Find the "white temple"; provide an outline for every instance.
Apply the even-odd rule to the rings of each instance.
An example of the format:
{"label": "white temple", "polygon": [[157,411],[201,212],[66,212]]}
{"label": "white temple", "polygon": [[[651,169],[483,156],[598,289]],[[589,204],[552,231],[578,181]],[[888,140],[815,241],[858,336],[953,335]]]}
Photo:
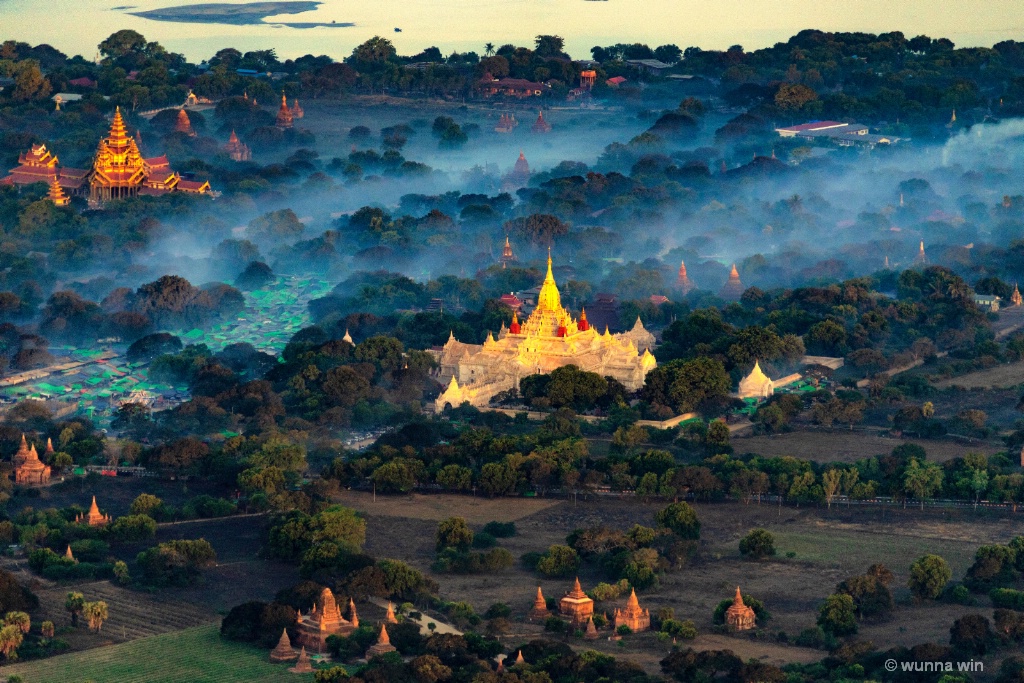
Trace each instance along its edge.
{"label": "white temple", "polygon": [[738,398],[767,398],[773,395],[774,391],[774,383],[761,369],[757,360],[755,360],[755,364],[751,372],[739,382],[739,386],[737,394]]}

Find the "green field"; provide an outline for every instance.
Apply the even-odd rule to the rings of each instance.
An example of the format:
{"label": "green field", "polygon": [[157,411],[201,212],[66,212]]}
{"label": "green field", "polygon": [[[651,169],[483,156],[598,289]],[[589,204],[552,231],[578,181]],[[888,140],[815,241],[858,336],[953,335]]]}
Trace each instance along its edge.
{"label": "green field", "polygon": [[312,674],[297,674],[288,672],[288,664],[272,664],[267,660],[268,652],[248,645],[226,641],[220,638],[218,624],[211,624],[114,645],[35,661],[0,667],[0,679],[16,674],[26,683],[188,683],[239,683],[257,681],[264,683],[299,683],[312,680]]}

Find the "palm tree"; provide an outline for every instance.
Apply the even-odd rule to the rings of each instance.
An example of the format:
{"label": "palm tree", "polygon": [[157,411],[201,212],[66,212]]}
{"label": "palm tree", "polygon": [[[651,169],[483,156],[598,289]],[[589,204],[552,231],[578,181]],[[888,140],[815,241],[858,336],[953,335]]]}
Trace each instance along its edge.
{"label": "palm tree", "polygon": [[65,609],[71,614],[72,626],[77,626],[78,620],[78,616],[82,613],[84,605],[84,595],[79,592],[68,592],[66,598]]}
{"label": "palm tree", "polygon": [[83,612],[88,619],[90,629],[98,632],[101,630],[102,624],[109,617],[107,604],[103,601],[87,602],[83,607]]}
{"label": "palm tree", "polygon": [[15,625],[7,625],[0,629],[0,650],[6,659],[11,659],[18,647],[22,644],[24,636],[20,628]]}
{"label": "palm tree", "polygon": [[18,611],[11,611],[6,614],[4,620],[5,625],[17,625],[23,634],[27,634],[30,630],[31,624],[30,616],[27,613]]}
{"label": "palm tree", "polygon": [[494,53],[494,44],[489,42],[485,44],[484,50],[485,52],[485,57],[491,57]]}

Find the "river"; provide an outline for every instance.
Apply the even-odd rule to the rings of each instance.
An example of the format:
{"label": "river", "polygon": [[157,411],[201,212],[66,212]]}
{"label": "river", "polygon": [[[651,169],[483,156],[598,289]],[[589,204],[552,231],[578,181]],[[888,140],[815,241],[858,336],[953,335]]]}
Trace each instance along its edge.
{"label": "river", "polygon": [[976,0],[970,3],[948,0],[820,0],[816,2],[776,0],[600,0],[374,0],[324,0],[316,10],[275,18],[282,22],[356,24],[351,27],[288,28],[266,18],[266,25],[195,24],[160,21],[133,16],[127,13],[194,4],[179,0],[67,0],[0,0],[0,39],[16,39],[34,44],[48,43],[64,52],[92,58],[100,41],[117,29],[131,28],[196,62],[227,46],[245,51],[274,47],[281,58],[323,53],[337,59],[347,56],[354,46],[377,34],[392,39],[400,54],[414,54],[432,45],[445,52],[474,50],[482,53],[484,43],[530,45],[537,34],[558,34],[565,38],[568,52],[575,58],[588,58],[591,46],[636,42],[722,49],[737,43],[750,50],[781,42],[802,29],[878,32],[901,30],[909,37],[920,34],[951,38],[958,46],[988,46],[1005,39],[1024,40],[1024,15],[1019,0]]}

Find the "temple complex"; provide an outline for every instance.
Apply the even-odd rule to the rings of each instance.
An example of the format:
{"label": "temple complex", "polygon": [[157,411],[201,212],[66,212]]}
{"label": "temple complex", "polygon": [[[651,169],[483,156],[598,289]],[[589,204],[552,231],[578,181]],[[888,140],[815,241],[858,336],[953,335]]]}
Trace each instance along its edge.
{"label": "temple complex", "polygon": [[533,606],[528,615],[528,619],[535,621],[543,621],[549,617],[550,613],[547,607],[547,603],[542,593],[541,587],[538,585],[536,595]]}
{"label": "temple complex", "polygon": [[91,526],[103,526],[109,523],[112,519],[109,514],[102,514],[98,507],[95,496],[93,496],[90,508],[86,516],[80,515],[76,516],[76,523],[85,523]]}
{"label": "temple complex", "polygon": [[774,384],[770,378],[762,371],[757,360],[755,360],[755,364],[751,372],[739,382],[737,396],[742,399],[747,398],[756,398],[760,399],[767,398],[773,395],[774,391]]}
{"label": "temple complex", "polygon": [[548,133],[552,130],[552,126],[544,119],[542,110],[540,111],[536,120],[532,126],[531,129],[533,133],[542,133],[540,134]]}
{"label": "temple complex", "polygon": [[180,191],[200,194],[209,192],[209,182],[184,180],[171,168],[166,156],[143,158],[134,138],[129,135],[118,107],[115,112],[109,136],[101,140],[89,176],[90,200],[95,203],[143,195],[157,196],[174,191]]}
{"label": "temple complex", "polygon": [[175,126],[174,131],[180,133],[193,137],[197,135],[192,126],[191,122],[185,109],[179,109]]}
{"label": "temple complex", "polygon": [[580,585],[578,577],[575,581],[573,589],[567,593],[560,601],[559,606],[559,610],[562,615],[569,617],[573,627],[578,628],[582,627],[591,619],[594,612],[594,601],[583,592]]}
{"label": "temple complex", "polygon": [[0,180],[0,186],[22,186],[42,182],[52,186],[55,182],[66,192],[73,195],[82,191],[87,184],[88,170],[60,167],[58,158],[48,150],[45,144],[32,145],[30,150],[19,155],[18,166],[9,170],[9,175]]}
{"label": "temple complex", "polygon": [[435,352],[439,367],[436,376],[445,388],[435,402],[435,411],[442,412],[446,406],[457,407],[467,402],[476,407],[486,406],[495,394],[518,388],[521,378],[533,374],[546,374],[559,367],[572,364],[582,370],[614,378],[632,392],[643,386],[646,375],[657,365],[649,349],[655,338],[638,322],[630,332],[613,336],[607,330],[602,334],[591,327],[584,312],[577,322],[562,305],[559,292],[552,273],[552,262],[549,254],[546,276],[538,294],[536,307],[523,323],[515,316],[511,327],[499,331],[497,340],[490,332],[483,345],[467,344],[457,341],[452,334],[440,351]]}
{"label": "temple complex", "polygon": [[505,134],[510,133],[518,126],[518,122],[513,114],[501,114],[498,124],[494,128],[494,132]]}
{"label": "temple complex", "polygon": [[737,587],[735,597],[732,605],[726,610],[725,617],[725,622],[728,628],[733,631],[749,630],[755,628],[756,624],[756,616],[754,610],[750,607],[744,604],[739,586]]}
{"label": "temple complex", "polygon": [[271,663],[277,663],[297,660],[298,654],[292,646],[286,629],[282,629],[282,634],[277,644],[270,653],[269,658]]}
{"label": "temple complex", "polygon": [[1013,306],[1021,306],[1024,302],[1018,288],[1017,283],[1015,283],[1013,292],[1011,295],[1010,300]]}
{"label": "temple complex", "polygon": [[232,130],[228,143],[226,143],[223,149],[233,161],[239,162],[251,160],[251,149],[246,145],[241,143],[234,130]]}
{"label": "temple complex", "polygon": [[735,264],[733,263],[728,280],[719,292],[720,297],[727,300],[739,300],[742,295],[745,288],[740,279],[738,271]]}
{"label": "temple complex", "polygon": [[[15,466],[15,484],[36,485],[48,483],[51,475],[51,468],[43,463],[39,457],[34,444],[29,448],[23,434],[18,451],[13,458]],[[48,452],[52,453],[52,446]]]}
{"label": "temple complex", "polygon": [[311,611],[304,616],[299,612],[296,629],[296,640],[299,646],[321,651],[325,646],[327,637],[331,635],[347,635],[356,629],[358,624],[354,609],[352,611],[353,621],[346,620],[342,616],[341,611],[332,592],[329,588],[324,588],[315,603]]}
{"label": "temple complex", "polygon": [[285,129],[293,127],[293,123],[294,117],[292,112],[288,106],[286,96],[282,94],[281,103],[277,116],[275,125],[279,128]]}
{"label": "temple complex", "polygon": [[633,632],[643,631],[649,629],[651,620],[649,610],[643,609],[639,606],[638,600],[634,589],[633,589],[624,609],[620,609],[616,608],[614,612],[614,626],[616,630],[621,626],[625,625]]}
{"label": "temple complex", "polygon": [[681,293],[684,296],[695,289],[695,286],[688,277],[685,262],[681,260],[681,264],[678,272],[677,281],[677,288]]}
{"label": "temple complex", "polygon": [[369,660],[376,656],[382,655],[397,650],[390,642],[386,627],[382,624],[380,633],[377,642],[366,651],[365,658]]}

